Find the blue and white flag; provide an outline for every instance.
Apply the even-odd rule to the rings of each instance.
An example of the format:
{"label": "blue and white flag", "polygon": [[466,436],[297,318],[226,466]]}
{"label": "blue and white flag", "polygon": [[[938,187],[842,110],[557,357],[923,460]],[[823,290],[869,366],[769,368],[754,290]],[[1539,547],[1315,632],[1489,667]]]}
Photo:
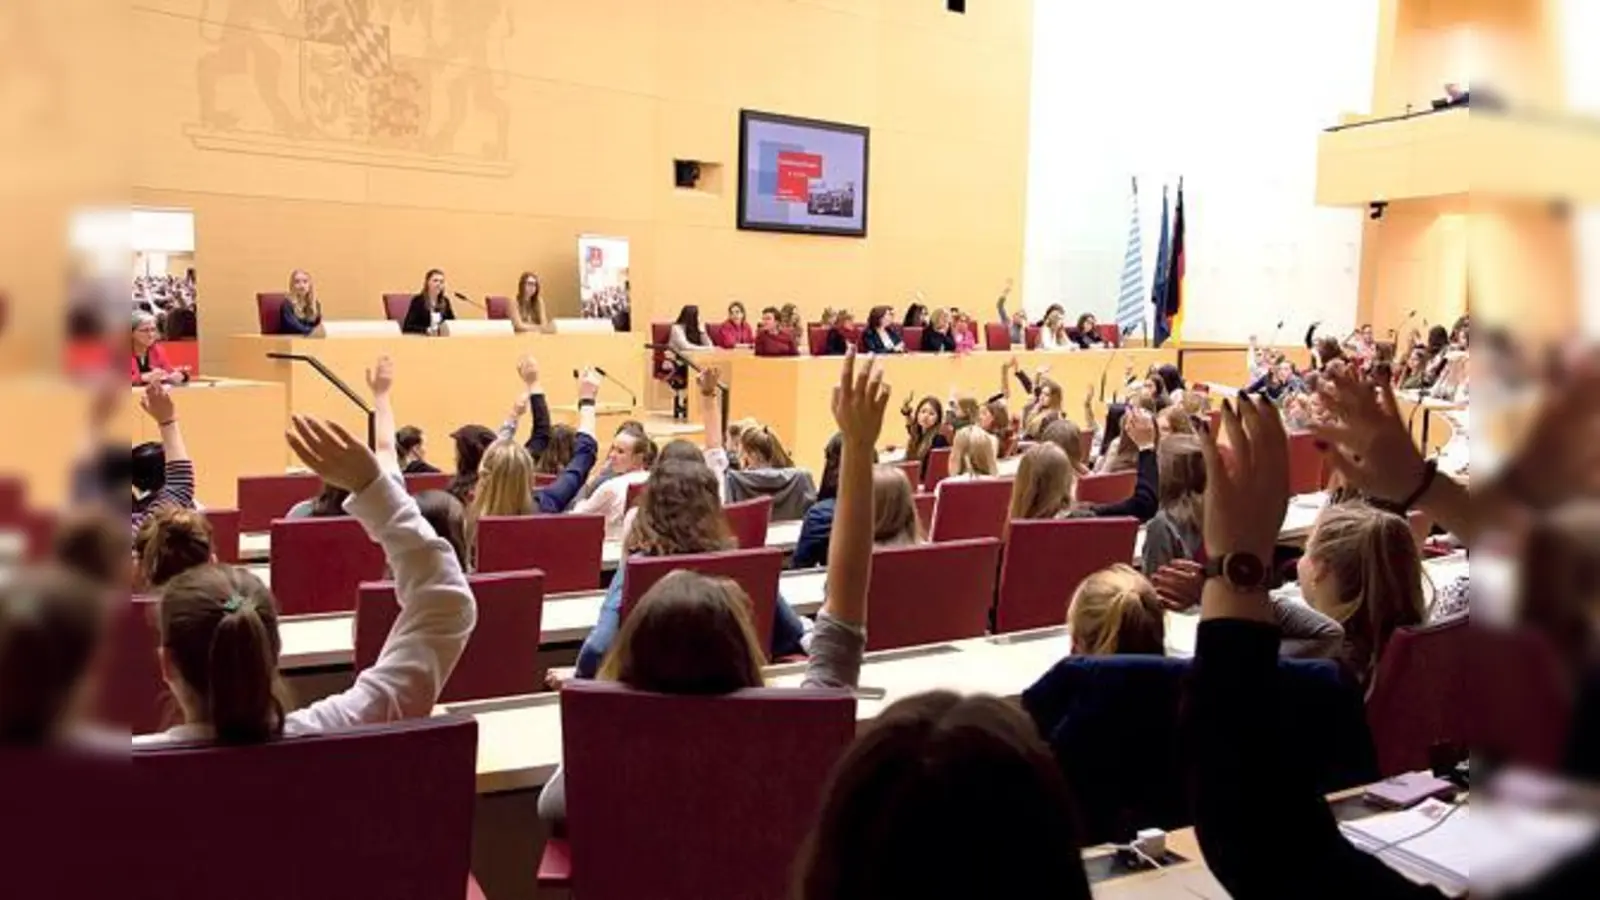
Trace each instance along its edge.
{"label": "blue and white flag", "polygon": [[1138,187],[1136,176],[1133,180],[1130,201],[1130,223],[1115,319],[1121,333],[1125,338],[1144,326],[1146,314],[1143,286],[1142,233],[1138,199]]}

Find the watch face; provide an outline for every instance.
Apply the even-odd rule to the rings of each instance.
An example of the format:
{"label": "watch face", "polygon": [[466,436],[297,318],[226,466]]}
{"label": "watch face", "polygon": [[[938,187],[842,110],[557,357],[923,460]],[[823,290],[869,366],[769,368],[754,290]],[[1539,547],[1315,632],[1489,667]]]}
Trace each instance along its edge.
{"label": "watch face", "polygon": [[1262,584],[1264,580],[1264,566],[1260,559],[1249,553],[1236,553],[1228,556],[1224,562],[1224,574],[1228,581],[1238,586],[1254,587]]}

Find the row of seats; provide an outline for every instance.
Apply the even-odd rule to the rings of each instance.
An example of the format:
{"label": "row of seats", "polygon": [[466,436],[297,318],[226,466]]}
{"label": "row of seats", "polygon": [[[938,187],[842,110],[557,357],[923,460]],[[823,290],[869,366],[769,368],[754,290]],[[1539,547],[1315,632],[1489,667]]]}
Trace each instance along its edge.
{"label": "row of seats", "polygon": [[[1009,326],[998,323],[987,323],[984,327],[984,344],[987,351],[1008,352],[1014,349]],[[806,329],[807,344],[810,356],[826,356],[827,339],[831,328],[825,325],[809,324]],[[902,341],[909,352],[918,352],[924,328],[911,326],[900,328]],[[1096,329],[1108,347],[1119,347],[1120,329],[1116,324],[1100,324]],[[664,346],[669,340],[672,323],[656,322],[651,325],[653,343]],[[1025,330],[1025,350],[1036,350],[1039,346],[1039,327],[1029,325]],[[860,343],[865,329],[861,324],[850,328],[853,343],[864,350]],[[497,316],[495,301],[507,299],[490,297],[487,301],[490,318],[508,318],[508,316]]]}

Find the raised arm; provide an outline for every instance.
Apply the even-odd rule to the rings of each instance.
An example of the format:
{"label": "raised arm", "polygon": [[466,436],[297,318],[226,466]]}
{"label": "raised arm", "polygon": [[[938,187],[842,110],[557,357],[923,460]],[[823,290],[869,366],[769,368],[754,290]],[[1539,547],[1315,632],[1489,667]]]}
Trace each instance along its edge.
{"label": "raised arm", "polygon": [[169,388],[158,380],[147,386],[141,404],[143,409],[156,423],[159,429],[165,460],[165,482],[161,490],[161,497],[154,506],[167,504],[193,508],[195,501],[195,470],[179,427],[177,412]]}
{"label": "raised arm", "polygon": [[596,406],[601,377],[592,369],[588,369],[579,377],[578,422],[573,459],[552,484],[535,492],[535,505],[542,513],[557,513],[565,511],[572,504],[595,465],[598,455],[598,444],[595,436],[596,424]]}
{"label": "raised arm", "polygon": [[381,355],[374,366],[366,371],[366,380],[373,399],[375,440],[374,451],[381,469],[386,474],[401,474],[395,440],[397,427],[392,402],[392,390],[394,375],[394,367],[391,357]]}
{"label": "raised arm", "polygon": [[537,360],[530,355],[524,355],[519,359],[518,372],[523,382],[528,404],[532,414],[533,428],[531,436],[524,446],[536,460],[542,456],[549,443],[551,430],[551,422],[548,403],[541,383]]}
{"label": "raised arm", "polygon": [[854,351],[847,352],[840,380],[832,401],[834,417],[843,437],[839,470],[839,484],[832,536],[829,549],[826,597],[821,612],[842,623],[864,629],[867,623],[867,595],[873,546],[873,479],[874,449],[882,429],[884,415],[890,399],[890,389],[870,358],[858,368]]}

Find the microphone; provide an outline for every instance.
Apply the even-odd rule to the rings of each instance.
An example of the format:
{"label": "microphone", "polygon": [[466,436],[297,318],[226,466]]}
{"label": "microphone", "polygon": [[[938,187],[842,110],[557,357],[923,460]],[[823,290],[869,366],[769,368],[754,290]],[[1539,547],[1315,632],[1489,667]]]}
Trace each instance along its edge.
{"label": "microphone", "polygon": [[1099,398],[1101,402],[1105,402],[1105,391],[1109,368],[1119,354],[1121,350],[1113,350],[1109,356],[1102,370],[1099,381]]}
{"label": "microphone", "polygon": [[[638,399],[636,395],[626,384],[611,376],[602,368],[598,366],[591,366],[592,370],[608,381],[613,383],[629,396],[630,400],[630,408],[638,406]],[[582,375],[580,370],[574,368],[573,373],[574,379],[581,379]]]}
{"label": "microphone", "polygon": [[460,292],[452,291],[450,296],[484,312],[487,313],[486,307]]}

